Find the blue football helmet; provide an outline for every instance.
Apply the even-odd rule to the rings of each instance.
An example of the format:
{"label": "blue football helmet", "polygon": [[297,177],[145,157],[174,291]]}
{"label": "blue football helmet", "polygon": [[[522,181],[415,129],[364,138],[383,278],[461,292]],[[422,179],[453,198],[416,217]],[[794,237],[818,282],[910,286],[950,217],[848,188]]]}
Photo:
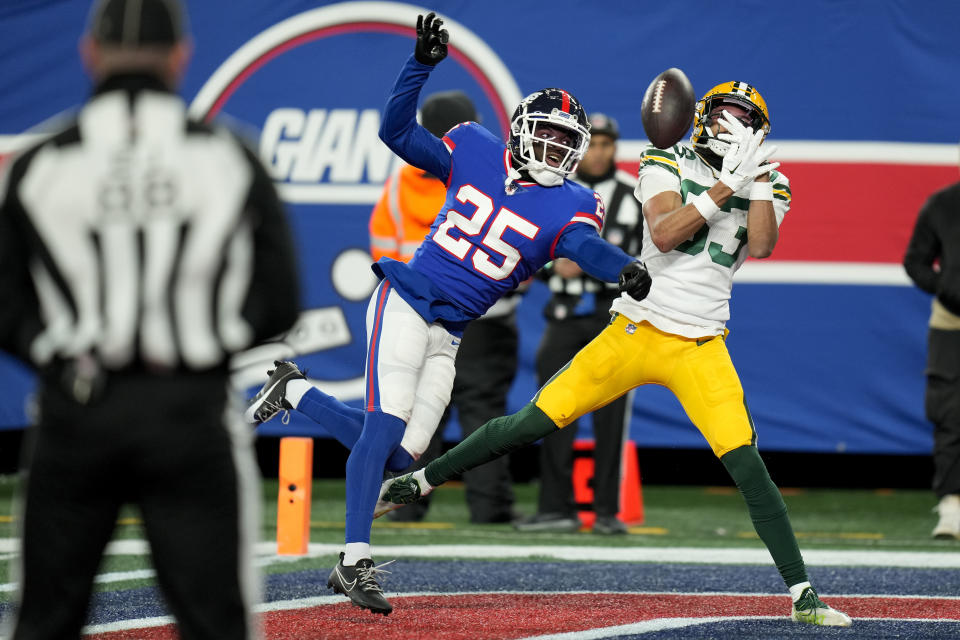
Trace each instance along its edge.
{"label": "blue football helmet", "polygon": [[588,118],[580,103],[572,94],[557,88],[546,88],[529,95],[520,102],[512,117],[510,135],[508,146],[519,169],[526,170],[535,181],[544,186],[555,186],[561,184],[566,177],[573,173],[589,145],[590,135]]}

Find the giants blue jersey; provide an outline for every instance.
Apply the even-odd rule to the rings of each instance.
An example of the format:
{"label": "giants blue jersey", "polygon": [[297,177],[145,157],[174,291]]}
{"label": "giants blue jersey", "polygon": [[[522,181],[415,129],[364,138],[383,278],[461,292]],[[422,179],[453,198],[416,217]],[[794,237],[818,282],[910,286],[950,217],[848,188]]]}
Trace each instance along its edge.
{"label": "giants blue jersey", "polygon": [[475,122],[458,125],[439,141],[415,123],[416,97],[431,68],[419,64],[411,57],[399,78],[387,106],[381,130],[382,139],[405,160],[440,177],[447,185],[447,199],[424,241],[408,265],[385,257],[374,265],[375,273],[390,280],[400,295],[429,322],[440,322],[456,333],[544,265],[558,256],[572,258],[593,276],[615,282],[621,268],[633,259],[599,238],[604,214],[602,201],[593,191],[567,180],[554,188],[527,181],[515,181],[515,189],[506,189],[511,157],[505,144]]}

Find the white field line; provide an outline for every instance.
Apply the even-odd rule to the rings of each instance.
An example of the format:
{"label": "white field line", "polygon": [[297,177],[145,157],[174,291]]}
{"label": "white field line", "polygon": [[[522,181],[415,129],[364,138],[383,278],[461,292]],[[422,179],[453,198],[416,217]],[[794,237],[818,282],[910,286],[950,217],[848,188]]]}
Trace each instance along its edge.
{"label": "white field line", "polygon": [[[156,572],[152,569],[111,572],[99,574],[93,579],[96,584],[105,584],[135,580],[155,578]],[[255,562],[259,566],[265,566],[288,563],[299,560],[299,557],[281,556],[268,556],[260,555]],[[18,587],[17,583],[0,583],[0,593],[14,591]],[[145,555],[149,551],[143,544],[138,544],[138,553],[129,554],[125,553],[120,555]],[[8,558],[16,557],[16,554],[8,554]],[[140,543],[144,541],[133,541]]]}
{"label": "white field line", "polygon": [[[105,584],[133,580],[153,578],[155,575],[155,571],[151,569],[145,569],[141,570],[136,570],[117,572],[110,572],[97,575],[93,581],[98,584]],[[11,592],[17,589],[17,583],[2,583],[0,586],[0,593],[5,592]]]}
{"label": "white field line", "polygon": [[636,623],[568,632],[524,637],[519,640],[597,640],[605,638],[617,637],[628,634],[632,635],[648,633],[672,629],[679,629],[699,625],[726,621],[763,620],[781,619],[781,616],[738,616],[732,617],[667,618],[650,620]]}
{"label": "white field line", "polygon": [[[636,635],[672,629],[677,629],[706,624],[721,622],[755,620],[781,620],[784,616],[732,616],[728,617],[670,618],[656,619],[636,623],[571,632],[524,637],[518,640],[596,640],[619,637],[623,635]],[[958,622],[957,620],[939,619],[905,619],[897,618],[895,622]],[[877,618],[857,617],[855,621],[880,620],[890,622],[891,618]]]}
{"label": "white field line", "polygon": [[[534,545],[445,545],[383,545],[374,547],[375,557],[444,557],[480,559],[509,558],[548,558],[567,561],[641,562],[659,563],[769,565],[772,561],[768,552],[761,548],[625,547],[602,547]],[[960,569],[960,554],[951,552],[930,552],[871,550],[805,550],[804,555],[807,564],[813,566],[843,566],[933,568]],[[107,555],[146,555],[149,551],[146,540],[130,540],[111,541],[106,550]],[[257,543],[256,552],[264,564],[289,561],[296,557],[275,555],[276,543],[271,541]],[[307,557],[329,556],[334,559],[343,546],[337,544],[310,543]],[[0,553],[16,552],[16,540],[12,538],[0,538]]]}
{"label": "white field line", "polygon": [[135,629],[143,629],[173,624],[175,621],[172,616],[162,616],[149,618],[122,620],[106,623],[86,626],[80,631],[84,635],[98,634]]}

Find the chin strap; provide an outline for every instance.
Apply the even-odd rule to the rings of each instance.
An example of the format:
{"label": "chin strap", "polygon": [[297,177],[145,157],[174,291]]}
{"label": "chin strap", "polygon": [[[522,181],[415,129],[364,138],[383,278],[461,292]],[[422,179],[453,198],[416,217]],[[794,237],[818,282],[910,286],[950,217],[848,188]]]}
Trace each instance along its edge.
{"label": "chin strap", "polygon": [[[564,176],[553,171],[540,166],[530,167],[532,163],[528,163],[523,169],[530,177],[541,186],[548,187],[558,186],[564,182]],[[521,172],[511,166],[507,171],[507,177],[505,180],[505,191],[507,195],[512,195],[518,188],[517,181],[523,178]]]}
{"label": "chin strap", "polygon": [[715,154],[720,157],[724,157],[729,150],[731,145],[727,142],[711,138],[708,143],[708,148]]}
{"label": "chin strap", "polygon": [[705,127],[704,134],[708,139],[705,146],[708,149],[718,157],[723,158],[729,150],[731,146],[731,143],[721,140],[713,135],[709,127]]}
{"label": "chin strap", "polygon": [[543,163],[539,163],[535,166],[530,166],[534,163],[529,163],[525,168],[531,177],[540,185],[546,187],[551,187],[560,185],[564,180],[564,176],[556,172],[544,167]]}

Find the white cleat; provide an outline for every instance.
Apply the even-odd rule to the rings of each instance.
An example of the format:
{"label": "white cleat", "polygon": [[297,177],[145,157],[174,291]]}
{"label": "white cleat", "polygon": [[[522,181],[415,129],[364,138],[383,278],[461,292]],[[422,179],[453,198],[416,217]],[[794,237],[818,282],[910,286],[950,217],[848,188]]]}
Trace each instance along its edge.
{"label": "white cleat", "polygon": [[937,526],[932,530],[932,537],[936,539],[955,539],[960,540],[960,495],[954,494],[950,494],[942,497],[935,510],[939,512],[939,518]]}
{"label": "white cleat", "polygon": [[830,626],[847,627],[852,625],[852,619],[847,615],[830,607],[822,601],[812,587],[806,587],[798,600],[793,603],[791,617],[792,621],[821,626]]}

